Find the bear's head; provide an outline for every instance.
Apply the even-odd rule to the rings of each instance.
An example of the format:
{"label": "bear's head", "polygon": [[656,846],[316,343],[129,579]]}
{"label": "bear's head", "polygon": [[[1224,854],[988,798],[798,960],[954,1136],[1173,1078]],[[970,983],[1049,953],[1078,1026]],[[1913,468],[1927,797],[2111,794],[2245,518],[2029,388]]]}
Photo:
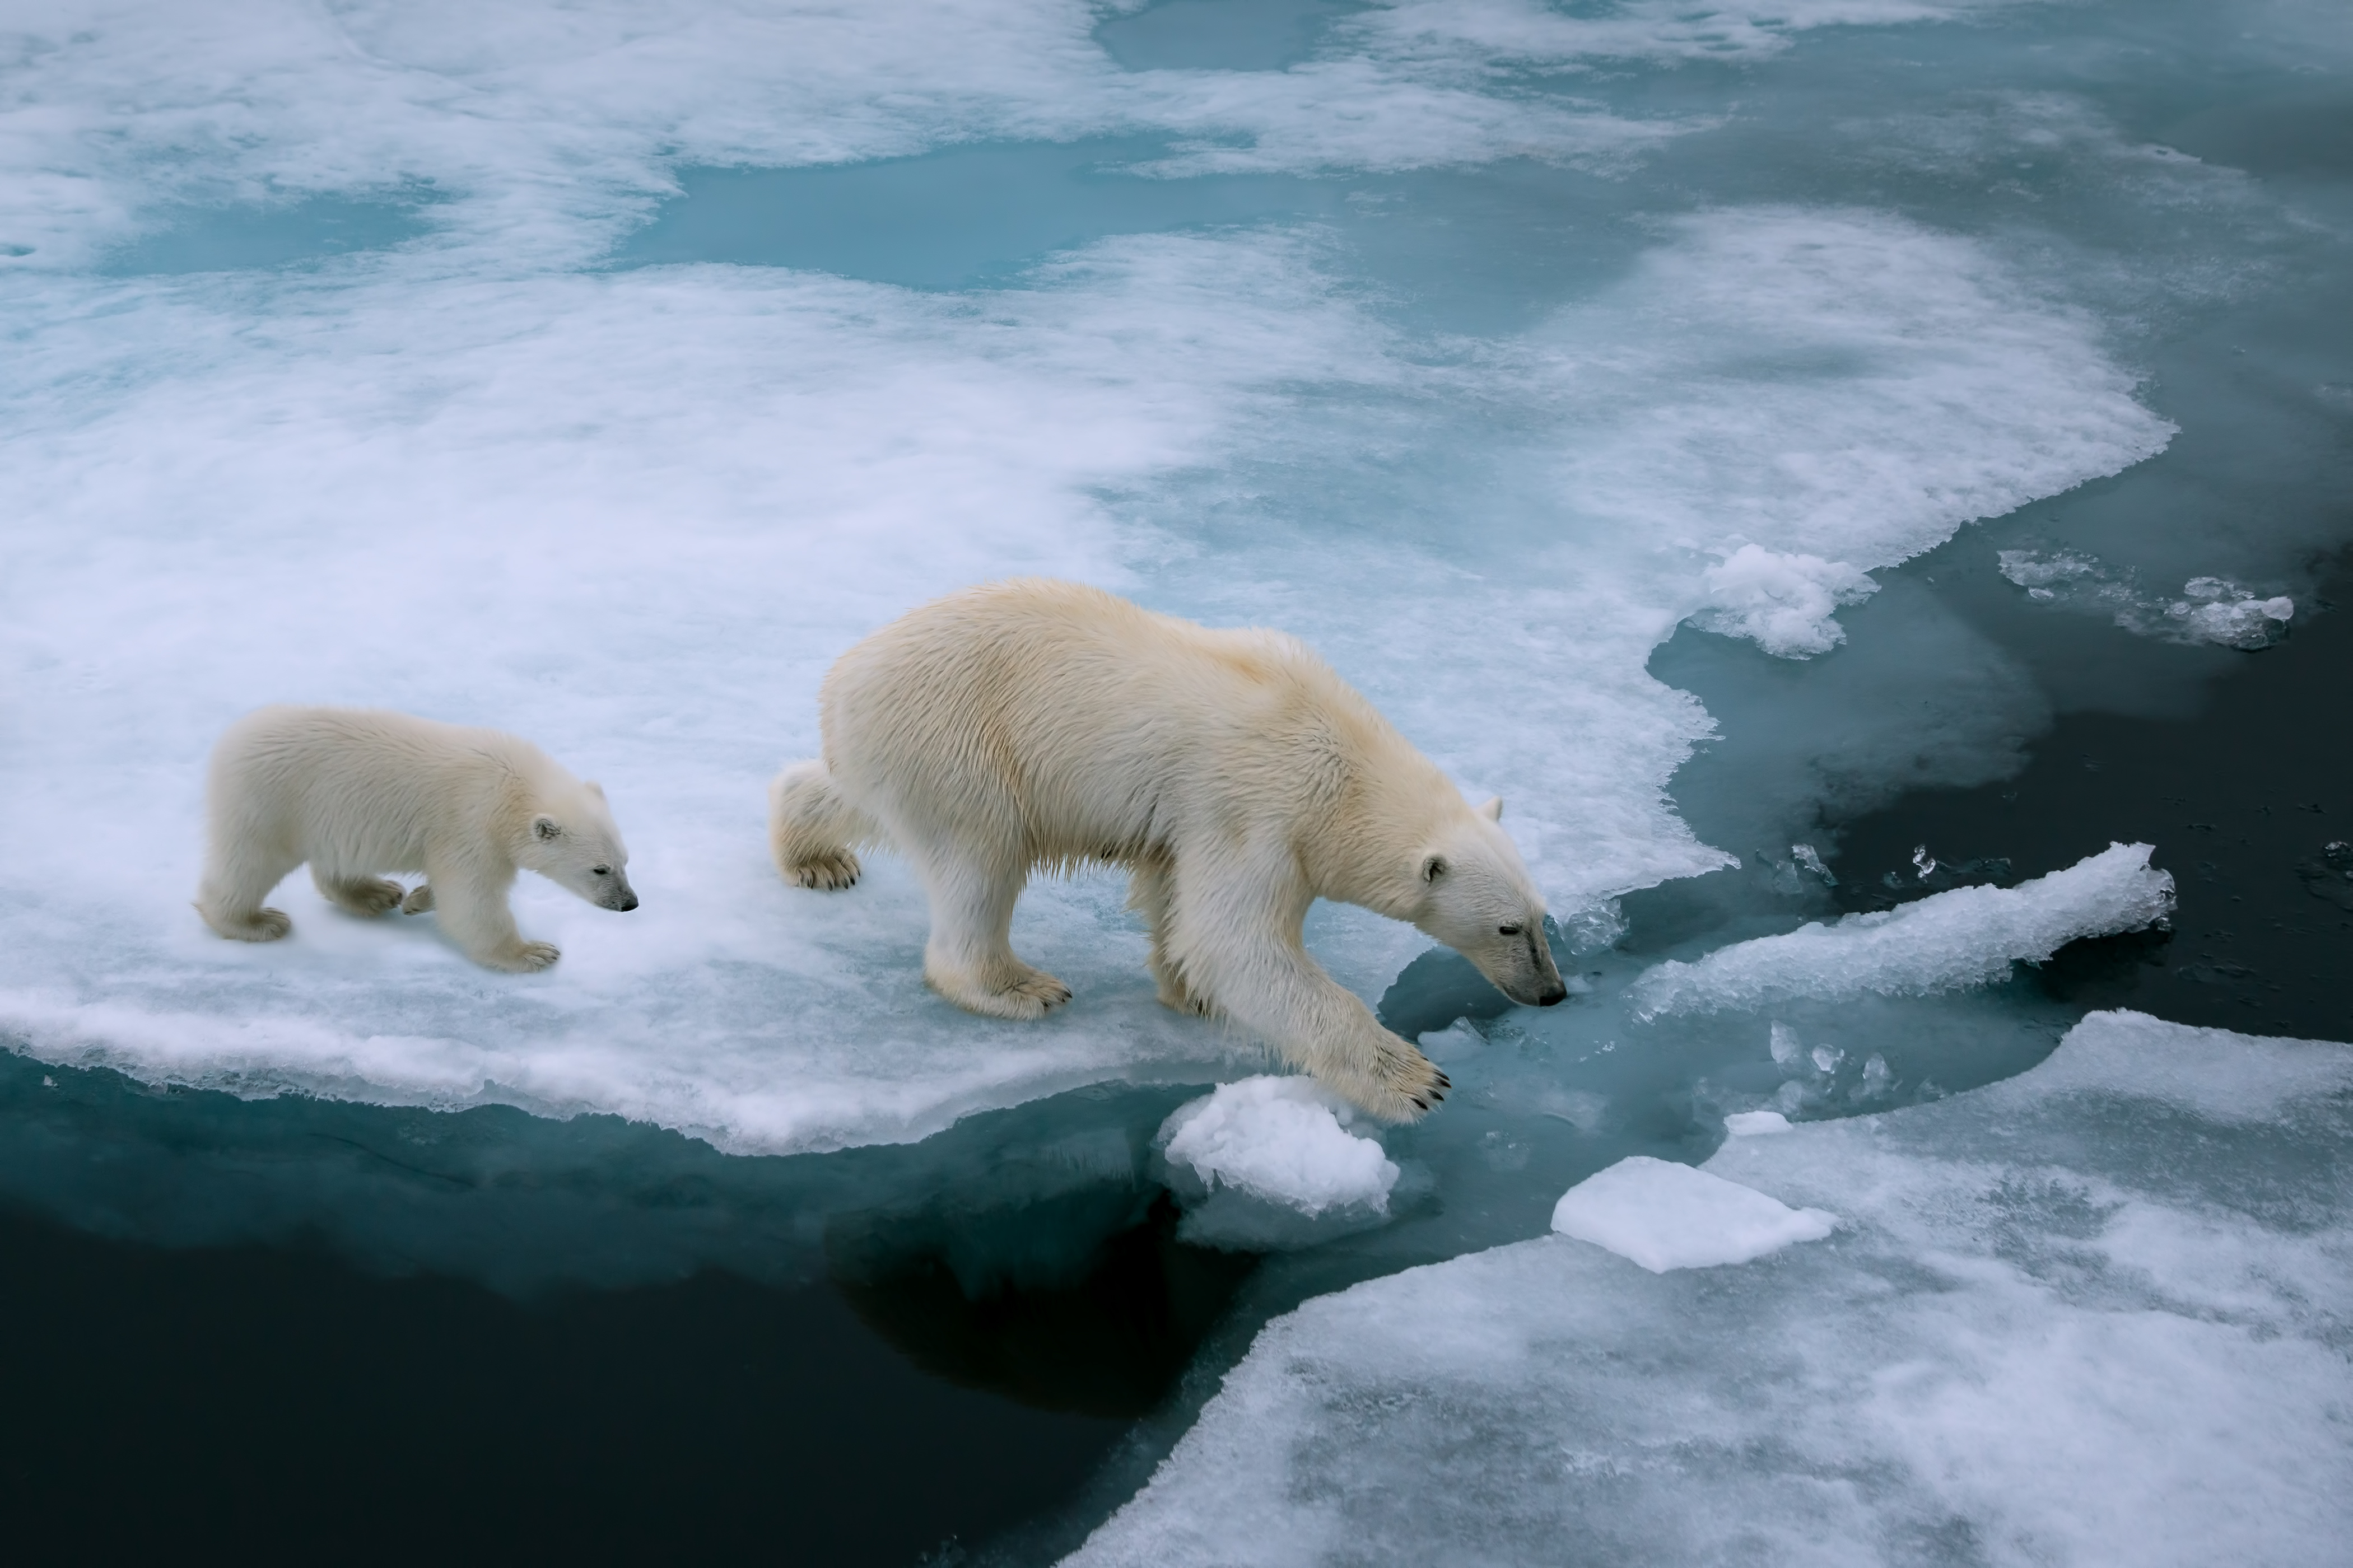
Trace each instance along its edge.
{"label": "bear's head", "polygon": [[1413,923],[1431,937],[1461,952],[1509,997],[1525,1005],[1552,1006],[1568,994],[1550,952],[1545,931],[1546,907],[1514,846],[1500,827],[1502,803],[1499,797],[1476,809],[1463,808],[1423,849],[1419,861],[1419,898]]}
{"label": "bear's head", "polygon": [[626,876],[628,852],[599,786],[592,781],[553,799],[543,799],[527,829],[521,863],[599,907],[618,911],[633,910],[639,902]]}

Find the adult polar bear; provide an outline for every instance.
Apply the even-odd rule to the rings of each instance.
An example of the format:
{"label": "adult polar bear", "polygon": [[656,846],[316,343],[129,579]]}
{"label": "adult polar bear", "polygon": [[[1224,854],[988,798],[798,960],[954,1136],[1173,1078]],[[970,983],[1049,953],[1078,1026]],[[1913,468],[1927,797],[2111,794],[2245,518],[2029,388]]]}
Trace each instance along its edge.
{"label": "adult polar bear", "polygon": [[1545,906],[1499,821],[1500,800],[1477,810],[1370,705],[1299,641],[1269,630],[1207,630],[1077,584],[1029,578],[976,587],[913,611],[853,647],[832,667],[820,694],[823,760],[789,766],[771,786],[771,847],[783,875],[804,888],[844,889],[859,877],[856,846],[886,842],[908,857],[930,894],[933,921],[923,973],[937,992],[969,1011],[1032,1019],[1070,998],[1066,985],[1016,958],[1008,942],[1012,909],[1031,870],[1102,861],[1131,869],[1131,903],[1148,921],[1159,1000],[1175,1009],[1229,1016],[1366,1110],[1393,1121],[1416,1118],[1444,1095],[1445,1075],[1307,956],[1301,925],[1315,898],[1349,901],[1409,922],[1468,957],[1514,1000],[1548,1006],[1567,994],[1544,938]]}

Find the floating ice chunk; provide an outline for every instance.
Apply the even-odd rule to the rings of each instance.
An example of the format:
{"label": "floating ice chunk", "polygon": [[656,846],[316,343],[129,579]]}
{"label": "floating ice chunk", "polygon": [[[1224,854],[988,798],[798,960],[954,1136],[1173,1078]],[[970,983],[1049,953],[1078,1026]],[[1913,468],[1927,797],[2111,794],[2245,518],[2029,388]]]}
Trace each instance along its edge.
{"label": "floating ice chunk", "polygon": [[1483,1048],[1486,1041],[1468,1018],[1460,1018],[1442,1030],[1426,1031],[1419,1036],[1417,1042],[1420,1048],[1434,1060],[1443,1062],[1456,1060],[1474,1054]]}
{"label": "floating ice chunk", "polygon": [[1790,1131],[1793,1125],[1781,1112],[1771,1110],[1756,1110],[1730,1114],[1724,1119],[1727,1133],[1736,1137],[1763,1136]]}
{"label": "floating ice chunk", "polygon": [[1989,1563],[2281,1564],[2341,1561],[2353,1531],[2353,1465],[2343,1426],[2353,1381],[2342,1347],[2353,1327],[2352,1048],[2181,1027],[2131,1015],[2092,1015],[2028,1074],[1932,1104],[1726,1142],[1707,1172],[1839,1210],[1836,1245],[1795,1249],[1770,1269],[1642,1273],[1589,1248],[1535,1239],[1366,1282],[1271,1321],[1152,1480],[1076,1554],[1080,1567],[1559,1562],[1565,1541],[1612,1563],[1870,1564],[1963,1558]]}
{"label": "floating ice chunk", "polygon": [[1188,1168],[1211,1190],[1222,1184],[1314,1216],[1334,1208],[1358,1205],[1381,1214],[1400,1173],[1377,1141],[1345,1131],[1354,1110],[1306,1077],[1260,1076],[1223,1085],[1208,1096],[1179,1108],[1164,1125],[1157,1140],[1170,1165]]}
{"label": "floating ice chunk", "polygon": [[1868,991],[1894,994],[1929,993],[1983,984],[2000,978],[2014,961],[2041,962],[2072,941],[2140,929],[2169,913],[2173,903],[2173,879],[2147,864],[2152,846],[2116,845],[2065,869],[2004,889],[1986,886],[1957,889],[1889,910],[1849,916],[1834,924],[1810,923],[1797,931],[1723,948],[1692,963],[1670,961],[1649,970],[1631,989],[1637,1016],[1752,1007],[1795,996],[1830,997]]}
{"label": "floating ice chunk", "polygon": [[2116,625],[2128,630],[2177,642],[2211,643],[2253,650],[2269,646],[2294,617],[2294,599],[2284,595],[2260,597],[2232,579],[2208,575],[2189,579],[2178,598],[2148,594],[2137,586],[2131,571],[2113,571],[2093,557],[2065,552],[2047,554],[2020,549],[1998,552],[2000,574],[2039,602],[2065,602],[2111,612]]}
{"label": "floating ice chunk", "polygon": [[1855,603],[1875,592],[1878,585],[1862,571],[1847,563],[1802,553],[1778,553],[1747,542],[1704,574],[1711,605],[1693,619],[1701,628],[1727,636],[1750,637],[1768,653],[1797,659],[1829,651],[1845,637],[1832,616],[1839,605]]}
{"label": "floating ice chunk", "polygon": [[1796,1064],[1801,1052],[1801,1045],[1794,1031],[1781,1022],[1776,1021],[1770,1025],[1769,1047],[1773,1060],[1779,1066],[1789,1067]]}
{"label": "floating ice chunk", "polygon": [[[1654,1273],[1747,1262],[1798,1241],[1821,1239],[1836,1228],[1833,1215],[1817,1209],[1794,1210],[1767,1194],[1683,1164],[1646,1156],[1631,1156],[1575,1185],[1558,1201],[1550,1222],[1554,1231],[1602,1247]],[[1762,1114],[1788,1128],[1788,1122],[1767,1111]]]}
{"label": "floating ice chunk", "polygon": [[1826,885],[1836,886],[1839,879],[1831,872],[1818,850],[1811,844],[1799,843],[1790,846],[1792,858],[1798,864],[1821,879]]}

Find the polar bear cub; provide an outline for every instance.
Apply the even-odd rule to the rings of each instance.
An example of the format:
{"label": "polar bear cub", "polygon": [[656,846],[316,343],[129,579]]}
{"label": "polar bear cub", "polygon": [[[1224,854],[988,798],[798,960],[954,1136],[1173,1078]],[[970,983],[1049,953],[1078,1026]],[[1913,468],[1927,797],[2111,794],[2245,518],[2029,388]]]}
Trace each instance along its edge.
{"label": "polar bear cub", "polygon": [[1032,579],[982,585],[915,610],[852,647],[833,666],[821,689],[822,759],[788,767],[771,785],[771,848],[784,877],[802,887],[839,889],[858,879],[858,846],[886,843],[907,857],[928,891],[933,919],[923,973],[934,990],[969,1011],[1032,1019],[1070,998],[1067,986],[1018,959],[1008,944],[1011,911],[1031,871],[1102,861],[1131,870],[1131,904],[1147,921],[1158,999],[1174,1009],[1228,1016],[1377,1116],[1410,1121],[1444,1096],[1445,1075],[1313,962],[1302,943],[1303,918],[1317,897],[1351,902],[1409,922],[1463,953],[1514,1000],[1548,1006],[1567,994],[1544,936],[1545,905],[1500,822],[1500,801],[1477,809],[1368,703],[1300,642],[1270,630],[1208,630],[1076,584]]}
{"label": "polar bear cub", "polygon": [[[455,726],[385,710],[273,705],[246,716],[227,729],[213,753],[207,787],[208,852],[195,907],[214,931],[228,938],[264,942],[288,934],[290,919],[260,900],[291,870],[307,860],[319,891],[343,909],[364,916],[438,910],[442,926],[475,963],[512,973],[544,969],[561,956],[555,945],[521,938],[507,902],[518,868],[532,868],[599,907],[626,912],[638,906],[626,874],[627,851],[598,784],[581,782],[528,742],[497,731]],[[377,872],[423,872],[428,880],[409,893]]]}

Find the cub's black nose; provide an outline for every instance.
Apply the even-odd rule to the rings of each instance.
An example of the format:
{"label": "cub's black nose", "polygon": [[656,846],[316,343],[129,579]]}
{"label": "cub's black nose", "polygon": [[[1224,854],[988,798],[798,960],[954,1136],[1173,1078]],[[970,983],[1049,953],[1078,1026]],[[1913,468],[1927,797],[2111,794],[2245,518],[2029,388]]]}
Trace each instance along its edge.
{"label": "cub's black nose", "polygon": [[1548,1007],[1556,1005],[1565,1000],[1569,993],[1564,984],[1547,989],[1540,994],[1537,1005]]}

